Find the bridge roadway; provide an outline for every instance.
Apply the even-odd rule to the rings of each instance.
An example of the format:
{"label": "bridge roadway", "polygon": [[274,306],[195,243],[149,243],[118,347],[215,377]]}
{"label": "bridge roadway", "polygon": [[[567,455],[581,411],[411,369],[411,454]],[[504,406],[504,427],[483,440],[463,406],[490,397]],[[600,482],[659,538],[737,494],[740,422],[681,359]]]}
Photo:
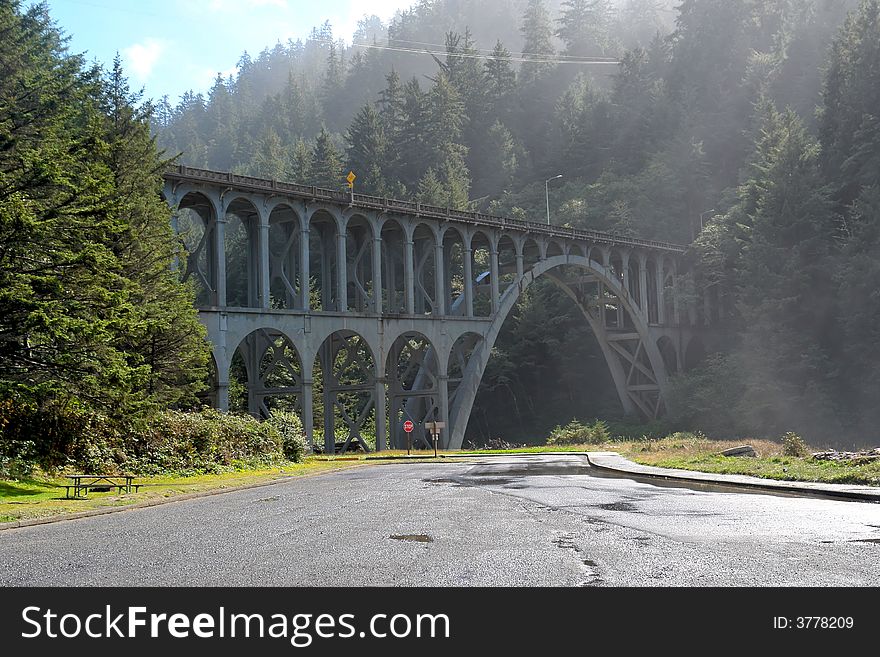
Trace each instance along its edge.
{"label": "bridge roadway", "polygon": [[460,448],[479,383],[504,321],[525,291],[541,276],[561,288],[572,300],[597,338],[625,413],[650,418],[663,414],[668,375],[696,363],[707,348],[721,305],[710,289],[695,296],[682,256],[685,248],[672,244],[442,208],[422,204],[180,166],[165,174],[164,198],[175,211],[175,226],[190,255],[181,266],[198,288],[198,307],[213,347],[214,369],[210,399],[217,408],[229,408],[230,370],[246,377],[246,409],[266,416],[275,407],[296,404],[311,442],[315,440],[315,394],[321,395],[324,448],[345,450],[375,434],[375,448],[404,446],[403,420],[414,420],[416,444],[428,446],[424,423],[435,419],[445,423],[440,447]]}

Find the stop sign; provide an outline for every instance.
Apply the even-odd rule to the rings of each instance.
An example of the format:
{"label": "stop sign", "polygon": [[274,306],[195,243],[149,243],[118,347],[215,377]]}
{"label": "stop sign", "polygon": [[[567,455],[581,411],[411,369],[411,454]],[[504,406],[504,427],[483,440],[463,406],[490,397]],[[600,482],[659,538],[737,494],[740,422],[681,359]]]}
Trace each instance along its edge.
{"label": "stop sign", "polygon": [[406,420],[403,425],[403,428],[405,432],[410,433],[414,430],[414,423],[410,420]]}

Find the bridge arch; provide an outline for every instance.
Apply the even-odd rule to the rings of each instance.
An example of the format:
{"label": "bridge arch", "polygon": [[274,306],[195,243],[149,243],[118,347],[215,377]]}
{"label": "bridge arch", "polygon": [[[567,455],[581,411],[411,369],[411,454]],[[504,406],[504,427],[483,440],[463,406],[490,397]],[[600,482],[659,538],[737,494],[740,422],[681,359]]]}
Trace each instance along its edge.
{"label": "bridge arch", "polygon": [[[596,336],[608,365],[624,410],[628,414],[641,413],[649,417],[656,417],[661,409],[661,400],[665,396],[667,384],[666,368],[656,343],[650,338],[649,327],[643,315],[626,292],[621,280],[611,267],[580,256],[568,255],[548,258],[534,265],[522,278],[519,285],[510,287],[499,300],[499,307],[484,335],[484,339],[474,349],[466,376],[449,415],[454,418],[447,448],[460,449],[478,387],[491,353],[503,325],[522,293],[540,277],[546,275],[575,301]],[[617,303],[629,316],[632,328],[628,330],[620,325],[609,331],[601,315],[601,310],[590,306],[579,292],[568,285],[564,279],[553,273],[567,266],[584,270],[597,280],[599,284],[617,297]],[[605,302],[599,299],[600,306]]]}
{"label": "bridge arch", "polygon": [[304,361],[294,341],[283,330],[268,327],[254,329],[241,338],[234,349],[229,363],[230,409],[246,411],[257,417],[267,418],[274,408],[281,408],[285,410],[295,410],[302,407],[301,399],[304,380],[312,374],[304,368]]}
{"label": "bridge arch", "polygon": [[332,332],[319,346],[313,362],[313,376],[321,380],[315,393],[320,393],[322,415],[317,424],[323,428],[323,449],[325,453],[345,452],[356,444],[364,451],[370,451],[376,445],[370,445],[368,437],[372,435],[379,441],[379,426],[384,419],[384,394],[378,394],[377,385],[381,385],[381,366],[369,341],[355,331],[345,329]]}
{"label": "bridge arch", "polygon": [[389,349],[385,368],[389,411],[388,422],[389,443],[393,449],[406,449],[408,439],[402,427],[406,420],[413,421],[415,428],[410,437],[414,448],[430,449],[432,445],[425,426],[428,421],[447,421],[443,409],[449,409],[445,383],[446,371],[446,360],[442,356],[442,351],[425,335],[417,331],[409,330],[400,333],[393,341]]}

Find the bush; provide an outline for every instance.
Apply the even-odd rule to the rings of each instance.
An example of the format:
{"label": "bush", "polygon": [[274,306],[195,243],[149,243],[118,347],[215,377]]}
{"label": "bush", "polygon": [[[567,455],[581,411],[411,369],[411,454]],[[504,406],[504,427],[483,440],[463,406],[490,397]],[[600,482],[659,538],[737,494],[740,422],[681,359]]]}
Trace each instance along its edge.
{"label": "bush", "polygon": [[117,419],[71,404],[63,406],[56,403],[35,404],[6,399],[0,401],[0,478],[20,478],[30,475],[37,468],[51,474],[66,467],[97,474],[127,473],[136,474],[181,473],[213,473],[245,467],[266,467],[284,462],[301,460],[306,448],[299,419],[292,413],[276,413],[273,422],[261,422],[246,414],[224,413],[211,409],[194,412],[165,411],[135,423]]}
{"label": "bush", "polygon": [[269,422],[261,422],[247,414],[225,413],[212,409],[205,409],[199,412],[165,411],[154,417],[143,430],[131,433],[126,437],[125,452],[129,458],[126,465],[130,472],[145,474],[154,474],[162,472],[218,472],[236,467],[266,467],[285,460],[282,437]]}
{"label": "bush", "polygon": [[564,427],[558,426],[554,428],[547,441],[547,445],[566,445],[596,443],[603,443],[609,441],[611,437],[607,423],[601,420],[595,420],[592,424],[588,425],[583,424],[577,420],[574,419]]}
{"label": "bush", "polygon": [[306,438],[302,424],[298,414],[294,412],[278,409],[273,409],[267,421],[280,435],[282,443],[282,451],[288,460],[294,462],[301,462],[306,451]]}
{"label": "bush", "polygon": [[84,409],[75,404],[62,405],[56,402],[47,402],[41,405],[15,399],[3,399],[0,405],[0,476],[13,478],[27,476],[37,467],[49,473],[73,465],[96,472],[103,472],[115,465],[120,458],[117,449],[120,433],[114,423],[105,415]]}
{"label": "bush", "polygon": [[786,432],[782,438],[782,452],[784,456],[801,457],[805,457],[809,455],[809,449],[801,437],[797,434],[793,432]]}

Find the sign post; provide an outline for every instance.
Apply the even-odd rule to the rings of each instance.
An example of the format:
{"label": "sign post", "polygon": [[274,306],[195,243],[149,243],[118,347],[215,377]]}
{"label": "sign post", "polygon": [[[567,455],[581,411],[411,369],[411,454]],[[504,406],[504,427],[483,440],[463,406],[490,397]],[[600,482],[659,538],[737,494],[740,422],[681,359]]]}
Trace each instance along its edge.
{"label": "sign post", "polygon": [[425,426],[431,432],[433,440],[434,452],[435,459],[438,455],[438,446],[440,431],[446,426],[444,422],[433,421],[431,422],[427,422]]}
{"label": "sign post", "polygon": [[410,420],[406,420],[403,425],[403,428],[407,436],[407,454],[409,457],[411,450],[411,435],[414,428],[414,423]]}
{"label": "sign post", "polygon": [[346,178],[348,185],[350,189],[352,204],[354,200],[354,194],[353,190],[354,182],[357,176],[353,171],[349,171],[349,172]]}

